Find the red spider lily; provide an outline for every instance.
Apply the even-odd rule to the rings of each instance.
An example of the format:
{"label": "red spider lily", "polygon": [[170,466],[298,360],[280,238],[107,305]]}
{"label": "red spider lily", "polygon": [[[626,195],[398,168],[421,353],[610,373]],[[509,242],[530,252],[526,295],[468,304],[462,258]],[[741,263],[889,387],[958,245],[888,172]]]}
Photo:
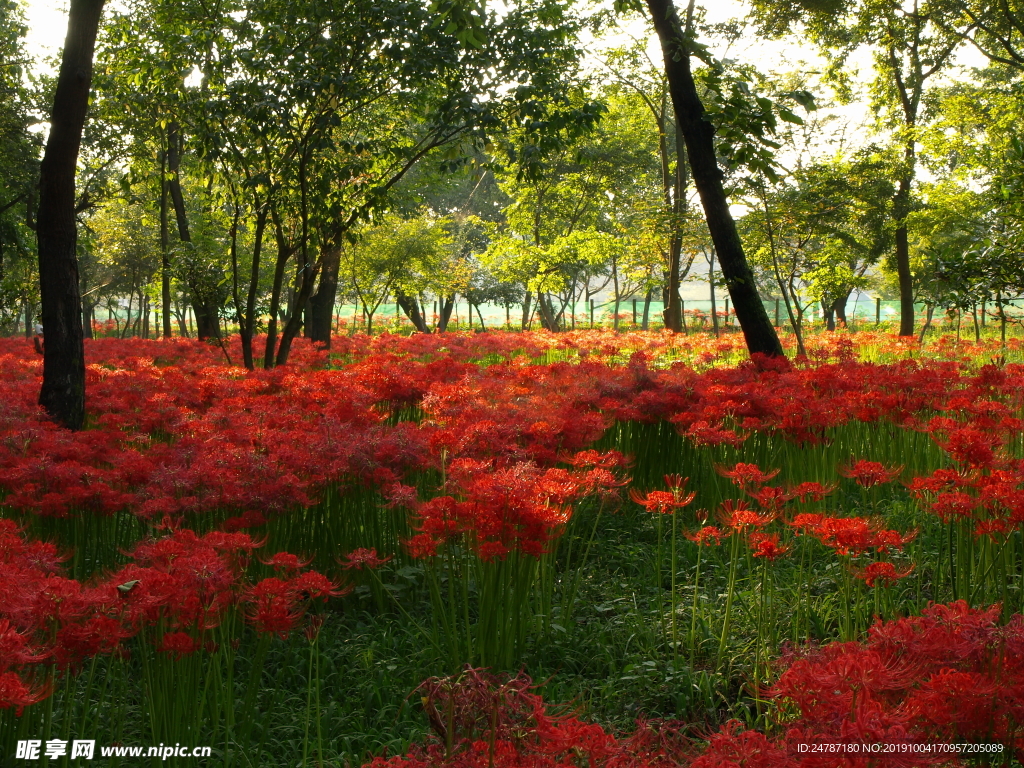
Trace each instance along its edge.
{"label": "red spider lily", "polygon": [[835,491],[838,486],[835,484],[823,484],[816,482],[804,482],[787,489],[787,495],[789,499],[798,499],[802,501],[821,501],[828,495]]}
{"label": "red spider lily", "polygon": [[19,717],[25,707],[34,704],[47,698],[52,690],[48,687],[32,688],[28,685],[14,672],[2,672],[0,676],[0,709],[15,708],[16,713]]}
{"label": "red spider lily", "polygon": [[855,573],[856,578],[863,580],[868,587],[883,586],[891,586],[912,573],[914,569],[913,563],[903,571],[899,571],[893,563],[886,561],[873,562]]}
{"label": "red spider lily", "polygon": [[674,513],[676,509],[684,508],[694,500],[695,493],[684,494],[683,488],[675,488],[670,491],[650,491],[644,496],[635,489],[630,489],[629,498],[649,512],[664,514]]}
{"label": "red spider lily", "polygon": [[748,543],[752,551],[752,556],[758,558],[763,558],[768,561],[772,562],[789,552],[791,548],[789,545],[782,545],[778,534],[773,533],[769,534],[761,532],[752,532],[748,538]]}
{"label": "red spider lily", "polygon": [[787,502],[792,498],[787,491],[779,487],[769,486],[764,486],[748,492],[751,497],[755,500],[762,509],[769,510],[773,512],[778,513]]}
{"label": "red spider lily", "polygon": [[916,537],[916,531],[903,534],[883,528],[875,521],[857,517],[851,518],[839,518],[799,515],[794,518],[792,525],[802,529],[841,555],[859,555],[874,549],[880,552],[900,551],[908,543]]}
{"label": "red spider lily", "polygon": [[179,660],[185,656],[192,654],[200,648],[201,644],[185,632],[177,631],[164,633],[160,643],[157,648],[158,652],[166,653],[175,660]]}
{"label": "red spider lily", "polygon": [[728,768],[732,766],[748,766],[752,768],[782,768],[793,764],[792,759],[783,748],[773,743],[760,732],[745,729],[739,721],[733,720],[725,724],[718,733],[711,735],[707,750],[690,763],[690,768]]}
{"label": "red spider lily", "polygon": [[755,464],[741,463],[736,464],[730,469],[716,465],[715,469],[721,475],[729,479],[736,485],[744,489],[756,488],[771,480],[780,473],[781,469],[776,469],[764,472]]}
{"label": "red spider lily", "polygon": [[307,571],[291,578],[288,585],[297,599],[306,601],[314,599],[343,596],[351,591],[351,587],[341,587],[323,575],[315,571]]}
{"label": "red spider lily", "polygon": [[871,488],[877,485],[890,483],[896,479],[903,470],[903,466],[887,467],[878,462],[859,460],[848,465],[840,466],[837,470],[840,475],[852,479],[859,485],[865,488]]}
{"label": "red spider lily", "polygon": [[312,559],[301,560],[297,555],[286,552],[280,552],[265,560],[261,559],[260,562],[286,574],[294,573],[309,565]]}
{"label": "red spider lily", "polygon": [[720,545],[724,533],[718,528],[714,526],[705,526],[695,532],[686,532],[685,536],[699,546],[713,545]]}
{"label": "red spider lily", "polygon": [[360,570],[365,567],[372,570],[381,567],[392,559],[392,555],[382,558],[379,557],[375,548],[358,548],[344,556],[346,561],[341,565],[345,570],[353,569]]}
{"label": "red spider lily", "polygon": [[17,627],[8,618],[2,618],[0,622],[0,671],[6,671],[12,667],[35,663],[45,658],[47,654],[40,652],[32,647],[32,638],[30,634],[18,631]]}
{"label": "red spider lily", "polygon": [[303,611],[297,604],[297,595],[289,582],[272,577],[258,582],[246,591],[244,599],[252,604],[252,608],[247,612],[246,617],[260,633],[275,634],[284,639],[295,626],[302,615]]}
{"label": "red spider lily", "polygon": [[963,520],[971,517],[979,505],[978,499],[961,491],[947,491],[938,493],[929,506],[929,510],[934,514],[944,523],[948,523],[953,520]]}
{"label": "red spider lily", "polygon": [[315,642],[319,636],[321,630],[325,621],[324,617],[321,615],[314,615],[309,617],[309,620],[307,626],[304,630],[304,634],[307,640],[311,643]]}
{"label": "red spider lily", "polygon": [[769,524],[777,518],[777,513],[759,513],[749,508],[745,502],[728,499],[721,504],[718,513],[718,518],[723,526],[738,531],[742,531],[752,527],[759,528]]}

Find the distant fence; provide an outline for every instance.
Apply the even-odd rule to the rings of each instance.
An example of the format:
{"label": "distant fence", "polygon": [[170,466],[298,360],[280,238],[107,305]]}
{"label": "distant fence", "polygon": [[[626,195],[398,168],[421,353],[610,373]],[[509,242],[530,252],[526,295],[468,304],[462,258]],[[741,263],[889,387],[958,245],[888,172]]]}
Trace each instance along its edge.
{"label": "distant fence", "polygon": [[[449,324],[458,327],[479,326],[481,314],[486,327],[519,327],[522,322],[522,306],[507,307],[487,304],[473,307],[471,319],[468,302],[462,300],[455,303]],[[867,327],[883,323],[898,322],[900,318],[900,302],[896,300],[883,300],[873,297],[861,296],[849,301],[846,306],[847,322],[851,328]],[[565,327],[587,328],[596,325],[610,325],[614,323],[614,301],[599,302],[577,302],[564,308]],[[710,328],[712,307],[710,299],[682,301],[687,323]],[[644,299],[625,299],[618,304],[619,327],[641,325],[643,321]],[[397,322],[407,324],[409,320],[394,302],[380,306],[374,314],[374,326],[382,327]],[[349,304],[335,306],[335,315],[340,327],[365,326],[366,320],[359,307]],[[766,312],[778,327],[789,326],[789,320],[784,300],[764,301]],[[714,306],[721,325],[736,325],[735,313],[728,299],[717,299]],[[648,322],[651,327],[663,325],[664,302],[652,300],[648,308]],[[811,324],[824,321],[819,304],[805,310],[804,323]],[[918,303],[915,307],[915,324],[922,325],[926,317],[926,306]],[[947,318],[943,310],[935,310],[932,323],[939,325]],[[991,322],[993,305],[989,305],[982,322]],[[1012,305],[1011,313],[1021,314],[1024,309],[1019,305]],[[533,327],[538,327],[539,319],[535,310],[531,319]],[[430,320],[433,307],[429,305],[425,308]],[[964,323],[973,323],[969,315],[964,315]]]}

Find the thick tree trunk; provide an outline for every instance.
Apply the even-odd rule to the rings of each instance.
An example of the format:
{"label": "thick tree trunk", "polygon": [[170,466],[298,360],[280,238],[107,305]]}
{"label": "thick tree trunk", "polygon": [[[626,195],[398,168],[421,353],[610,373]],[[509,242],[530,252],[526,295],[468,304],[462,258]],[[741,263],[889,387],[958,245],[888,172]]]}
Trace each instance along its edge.
{"label": "thick tree trunk", "polygon": [[560,329],[549,294],[538,291],[537,303],[537,307],[543,327],[548,330],[557,333]]}
{"label": "thick tree trunk", "polygon": [[338,281],[342,249],[340,236],[327,242],[322,248],[320,278],[317,290],[310,300],[310,319],[308,331],[309,338],[314,342],[321,343],[330,349],[333,315],[337,293]]}
{"label": "thick tree trunk", "polygon": [[419,305],[415,297],[410,297],[405,294],[400,289],[396,289],[396,298],[399,305],[419,332],[426,333],[430,332],[425,319],[419,309]]}
{"label": "thick tree trunk", "polygon": [[439,316],[437,330],[441,333],[445,332],[451,317],[455,301],[455,293],[441,299]]}
{"label": "thick tree trunk", "polygon": [[716,249],[724,278],[750,353],[759,353],[779,357],[785,356],[781,344],[760,298],[733,219],[723,184],[723,174],[717,162],[714,146],[714,127],[705,118],[705,111],[692,76],[688,43],[672,0],[647,0],[647,6],[662,47],[667,78],[678,125],[683,133],[690,170],[701,200],[709,230]]}
{"label": "thick tree trunk", "polygon": [[39,403],[55,421],[73,430],[83,428],[85,416],[85,372],[83,323],[77,255],[77,225],[75,215],[75,179],[77,162],[90,94],[94,47],[104,0],[71,0],[66,38],[55,93],[46,148],[40,168],[40,192],[37,228],[42,318],[45,339],[43,377]]}
{"label": "thick tree trunk", "polygon": [[894,213],[897,223],[895,234],[895,255],[900,297],[900,336],[913,336],[915,327],[913,279],[910,268],[908,229],[906,221],[910,205],[910,191],[911,179],[904,177],[901,181],[895,198]]}

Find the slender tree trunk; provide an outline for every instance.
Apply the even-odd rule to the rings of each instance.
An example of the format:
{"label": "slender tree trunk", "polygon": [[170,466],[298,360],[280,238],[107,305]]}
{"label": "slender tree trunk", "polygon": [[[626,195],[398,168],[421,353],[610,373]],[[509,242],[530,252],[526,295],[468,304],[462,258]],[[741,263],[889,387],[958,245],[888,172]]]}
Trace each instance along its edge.
{"label": "slender tree trunk", "polygon": [[653,292],[653,288],[649,285],[644,301],[642,319],[642,330],[649,330],[649,321],[650,309]]}
{"label": "slender tree trunk", "polygon": [[277,338],[277,327],[285,269],[288,260],[292,252],[285,237],[282,224],[276,213],[272,211],[277,245],[277,256],[269,312],[268,328],[264,358],[264,368],[269,369],[274,366]]}
{"label": "slender tree trunk", "polygon": [[[181,136],[179,123],[172,121],[167,128],[167,169],[170,177],[167,181],[168,189],[174,209],[179,240],[184,243],[191,243],[191,234],[180,181]],[[218,314],[218,307],[214,306],[203,285],[195,284],[189,286],[195,320],[197,339],[204,340],[221,337]]]}
{"label": "slender tree trunk", "polygon": [[83,324],[84,338],[92,339],[94,336],[92,325],[93,312],[94,308],[93,305],[83,301]]}
{"label": "slender tree trunk", "polygon": [[281,338],[275,361],[276,366],[286,365],[292,342],[302,327],[303,323],[303,313],[301,309],[310,298],[320,267],[319,261],[302,270],[302,281],[296,296],[296,306],[295,310],[288,319],[282,331]]}
{"label": "slender tree trunk", "polygon": [[711,317],[713,330],[716,337],[719,335],[719,322],[717,316],[717,308],[714,275],[715,253],[714,247],[710,251],[709,268],[710,299],[711,309]]}
{"label": "slender tree trunk", "polygon": [[779,357],[784,356],[782,346],[760,298],[733,219],[723,184],[723,174],[718,165],[714,145],[714,127],[705,118],[705,112],[691,72],[689,44],[672,0],[647,0],[647,6],[661,44],[667,77],[677,121],[684,136],[690,170],[705,212],[706,221],[720,261],[722,272],[750,353],[759,353]]}
{"label": "slender tree trunk", "polygon": [[532,291],[527,290],[525,296],[522,313],[521,326],[521,330],[526,331],[531,317],[532,301]]}
{"label": "slender tree trunk", "polygon": [[929,302],[926,306],[926,318],[922,328],[918,337],[918,343],[920,346],[923,342],[926,334],[932,322],[934,311],[934,304]]}
{"label": "slender tree trunk", "polygon": [[686,212],[687,163],[686,158],[685,140],[677,121],[675,132],[676,156],[676,169],[672,210],[677,219],[669,246],[669,270],[665,308],[663,314],[665,327],[675,332],[683,331],[682,301],[680,296],[682,243],[681,222]]}
{"label": "slender tree trunk", "polygon": [[54,98],[46,147],[40,168],[40,191],[37,229],[42,318],[45,341],[42,385],[38,402],[57,423],[74,430],[83,428],[85,416],[85,382],[84,339],[77,253],[77,226],[75,214],[75,179],[77,162],[90,93],[94,47],[104,0],[70,0],[68,27]]}
{"label": "slender tree trunk", "polygon": [[170,268],[168,206],[169,189],[166,177],[167,155],[166,148],[161,153],[161,180],[160,213],[161,271],[162,328],[164,338],[171,338],[172,334],[171,317],[171,294],[170,285],[171,279]]}

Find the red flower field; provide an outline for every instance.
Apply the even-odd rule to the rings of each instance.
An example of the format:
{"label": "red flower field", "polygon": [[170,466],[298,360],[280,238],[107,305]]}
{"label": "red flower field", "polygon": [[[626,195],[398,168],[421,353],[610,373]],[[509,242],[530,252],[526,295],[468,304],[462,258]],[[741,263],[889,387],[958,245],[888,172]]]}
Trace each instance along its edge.
{"label": "red flower field", "polygon": [[[132,711],[146,723],[138,738],[221,745],[224,765],[244,764],[246,750],[267,750],[268,696],[291,685],[274,661],[299,653],[304,761],[325,766],[352,760],[320,723],[331,711],[322,677],[333,663],[326,634],[344,614],[391,622],[423,650],[420,692],[404,694],[432,735],[394,755],[361,756],[372,766],[873,766],[962,765],[1024,757],[1024,534],[1024,368],[984,346],[939,344],[939,355],[922,359],[911,345],[877,334],[826,335],[808,340],[809,359],[739,361],[734,339],[590,332],[555,334],[496,333],[338,338],[331,353],[297,344],[289,367],[248,372],[226,365],[220,349],[188,341],[95,340],[88,343],[88,428],[73,434],[48,423],[36,405],[42,360],[24,339],[0,339],[0,739],[2,748],[88,723],[117,743]],[[632,714],[632,734],[596,724],[579,700],[568,708],[548,706],[522,669],[564,667],[559,650],[628,625],[652,667],[709,681],[713,706]],[[104,675],[124,686],[125,709],[97,714],[115,694]],[[886,756],[851,751],[870,742],[894,745]],[[973,744],[973,752],[926,751],[928,744]],[[845,752],[800,751],[811,744],[844,744]]]}

